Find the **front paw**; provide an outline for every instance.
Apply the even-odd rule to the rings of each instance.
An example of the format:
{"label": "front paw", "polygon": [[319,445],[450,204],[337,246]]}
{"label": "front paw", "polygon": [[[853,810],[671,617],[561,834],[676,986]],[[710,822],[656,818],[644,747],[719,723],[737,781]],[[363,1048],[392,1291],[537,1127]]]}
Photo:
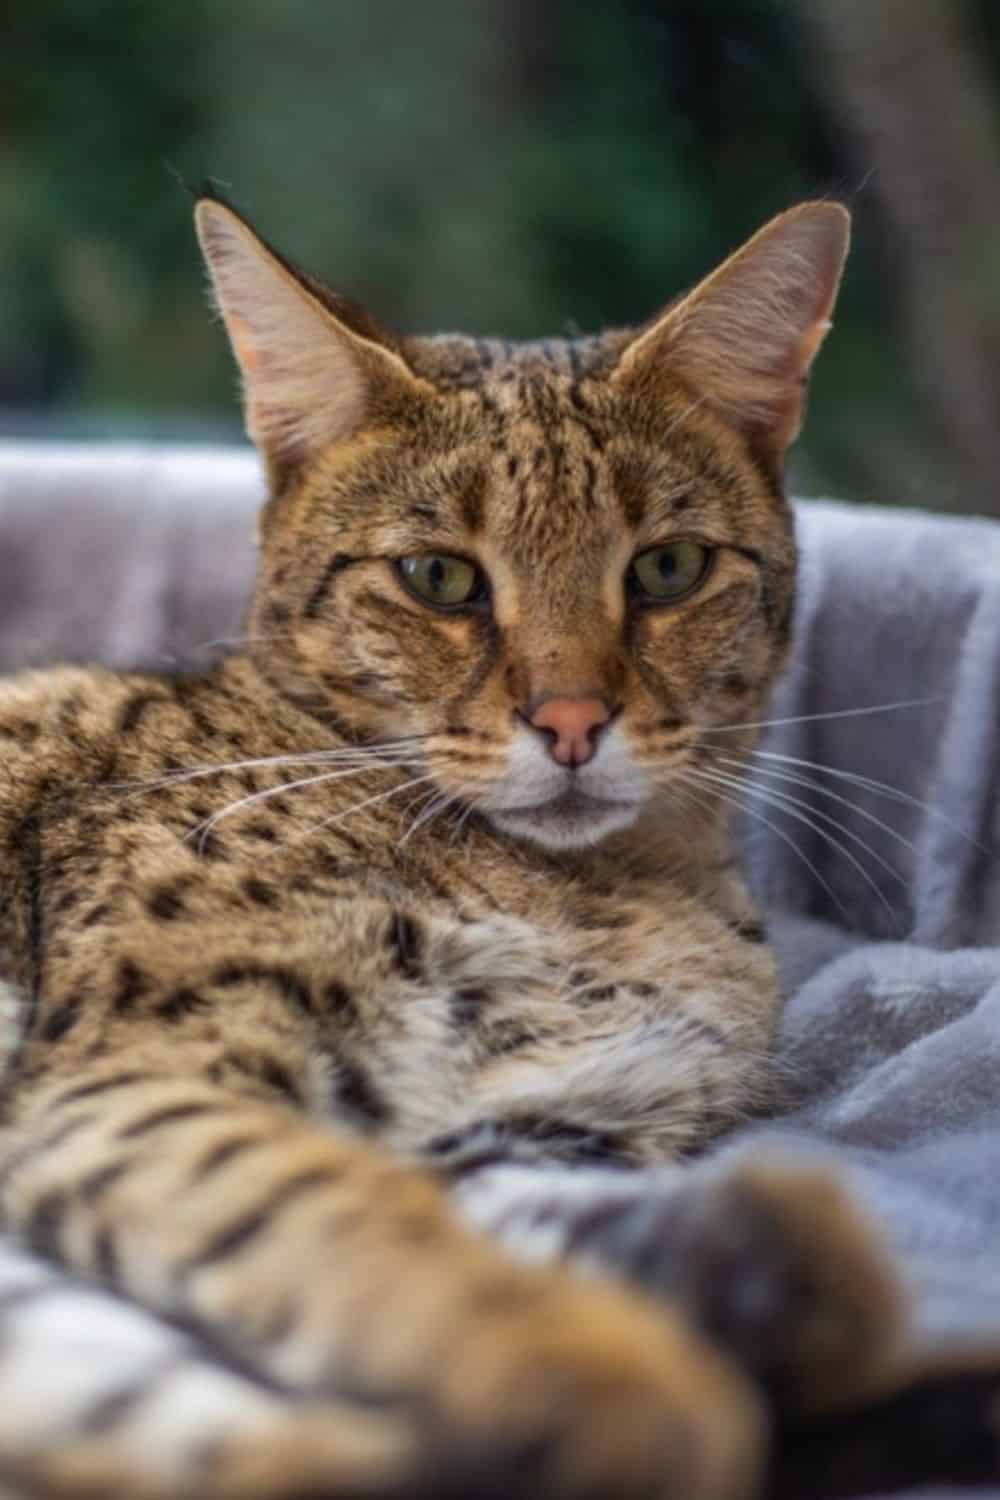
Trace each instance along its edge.
{"label": "front paw", "polygon": [[[669,1310],[649,1307],[614,1288],[546,1271],[520,1283],[531,1290],[510,1305],[503,1296],[493,1316],[473,1318],[449,1366],[440,1370],[441,1410],[448,1414],[446,1429],[462,1437],[461,1449],[481,1455],[479,1481],[491,1476],[487,1493],[516,1500],[542,1495],[548,1500],[739,1500],[755,1492],[762,1464],[764,1429],[760,1399],[749,1381]],[[462,1493],[482,1493],[478,1482]]]}

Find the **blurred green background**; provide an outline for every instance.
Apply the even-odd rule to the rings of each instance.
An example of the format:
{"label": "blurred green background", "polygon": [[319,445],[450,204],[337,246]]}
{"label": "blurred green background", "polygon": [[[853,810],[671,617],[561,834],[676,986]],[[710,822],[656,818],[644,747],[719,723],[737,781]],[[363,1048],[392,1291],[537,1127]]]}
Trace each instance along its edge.
{"label": "blurred green background", "polygon": [[769,215],[806,195],[834,194],[856,212],[856,241],[835,331],[817,368],[808,433],[795,451],[792,480],[801,492],[1000,514],[1000,9],[995,0],[592,0],[161,0],[33,0],[0,19],[0,435],[237,437],[235,381],[222,334],[208,317],[183,180],[214,179],[283,250],[406,332],[451,327],[525,337],[642,318],[703,273]]}

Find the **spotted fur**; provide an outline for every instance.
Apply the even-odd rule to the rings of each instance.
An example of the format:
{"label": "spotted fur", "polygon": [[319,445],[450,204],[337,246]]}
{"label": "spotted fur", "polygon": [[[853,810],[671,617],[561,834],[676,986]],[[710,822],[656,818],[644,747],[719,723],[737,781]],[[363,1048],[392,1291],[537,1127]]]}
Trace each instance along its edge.
{"label": "spotted fur", "polygon": [[[296,1398],[283,1417],[264,1401],[257,1426],[160,1469],[125,1440],[149,1393],[111,1395],[83,1436],[46,1460],[52,1493],[203,1493],[207,1496],[489,1494],[717,1499],[749,1493],[762,1469],[766,1370],[755,1365],[738,1309],[664,1262],[670,1217],[638,1236],[634,1202],[560,1234],[546,1251],[630,1275],[645,1294],[509,1258],[497,1238],[530,1259],[532,1233],[504,1233],[503,1174],[533,1164],[573,1173],[679,1162],[770,1095],[768,1057],[778,1009],[773,963],[732,857],[724,806],[689,783],[722,728],[728,757],[745,753],[788,644],[796,561],[780,460],[799,423],[803,379],[827,324],[845,247],[845,215],[833,205],[807,205],[775,222],[686,299],[639,332],[525,346],[462,338],[397,339],[269,250],[229,207],[206,198],[197,212],[202,243],[244,379],[248,420],[271,477],[247,649],[204,672],[172,678],[68,669],[21,675],[0,687],[0,941],[24,1011],[10,1031],[0,1134],[0,1212],[28,1247],[197,1330],[228,1362]],[[804,1223],[825,1225],[824,1253],[852,1268],[849,1297],[826,1290],[818,1345],[776,1305],[780,1375],[808,1406],[865,1365],[857,1349],[893,1324],[891,1287],[853,1212],[821,1178],[740,1169],[697,1190],[723,1260],[727,1223],[753,1220],[745,1263],[780,1252],[821,1288]],[[672,607],[642,607],[625,586],[634,554],[679,535],[711,546],[713,566],[696,594]],[[489,580],[488,596],[465,610],[437,612],[406,591],[394,560],[432,550],[473,558]],[[585,766],[557,765],[530,719],[533,705],[558,695],[607,702],[613,721]],[[38,1478],[30,1451],[10,1457],[29,1488]]]}

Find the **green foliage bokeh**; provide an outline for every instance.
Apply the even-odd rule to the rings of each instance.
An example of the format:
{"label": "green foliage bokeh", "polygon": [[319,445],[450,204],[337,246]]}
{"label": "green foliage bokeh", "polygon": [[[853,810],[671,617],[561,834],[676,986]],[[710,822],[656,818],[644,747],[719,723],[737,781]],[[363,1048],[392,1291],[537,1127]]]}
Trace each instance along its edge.
{"label": "green foliage bokeh", "polygon": [[[426,0],[418,7],[395,0],[182,0],[37,0],[6,27],[0,67],[0,431],[222,437],[238,432],[234,378],[223,338],[208,316],[183,184],[214,178],[280,248],[406,331],[454,327],[524,336],[640,319],[701,274],[772,213],[801,197],[828,192],[853,201],[861,188],[821,106],[812,59],[786,0]],[[863,495],[884,482],[886,452],[921,454],[919,410],[901,367],[891,298],[863,217],[836,329],[820,364],[807,438],[797,452],[797,474],[807,486]]]}

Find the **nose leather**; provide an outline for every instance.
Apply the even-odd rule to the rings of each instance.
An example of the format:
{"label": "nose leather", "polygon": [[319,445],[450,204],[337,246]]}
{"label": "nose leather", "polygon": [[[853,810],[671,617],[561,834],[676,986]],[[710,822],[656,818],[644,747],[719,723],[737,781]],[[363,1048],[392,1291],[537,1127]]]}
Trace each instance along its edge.
{"label": "nose leather", "polygon": [[549,753],[561,765],[579,765],[589,760],[595,752],[596,731],[609,721],[611,715],[610,710],[603,700],[596,698],[551,697],[541,702],[529,715],[529,722],[537,729],[550,732]]}

